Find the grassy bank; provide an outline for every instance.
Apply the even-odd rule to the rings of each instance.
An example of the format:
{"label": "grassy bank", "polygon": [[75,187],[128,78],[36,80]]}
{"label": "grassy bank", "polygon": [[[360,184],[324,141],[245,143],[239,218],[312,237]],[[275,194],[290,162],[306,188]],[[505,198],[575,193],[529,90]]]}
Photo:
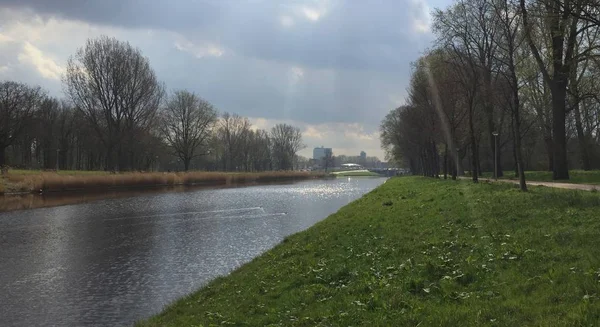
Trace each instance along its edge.
{"label": "grassy bank", "polygon": [[550,326],[595,325],[600,319],[600,207],[598,194],[535,187],[528,193],[521,193],[511,185],[473,184],[468,181],[443,181],[415,177],[391,178],[382,186],[305,231],[286,238],[283,243],[225,277],[218,278],[199,291],[176,302],[161,313],[137,326],[207,326],[212,325],[265,326],[363,325],[376,326]]}
{"label": "grassy bank", "polygon": [[371,172],[367,170],[361,170],[359,171],[345,171],[333,172],[332,174],[338,177],[357,177],[361,176],[370,177],[380,177],[381,175],[374,172]]}
{"label": "grassy bank", "polygon": [[321,178],[325,175],[306,172],[276,172],[242,173],[205,172],[170,173],[128,173],[110,174],[103,172],[94,173],[77,171],[71,174],[67,172],[47,172],[11,171],[3,178],[2,185],[4,192],[37,192],[41,190],[48,192],[72,190],[97,190],[134,187],[187,185],[201,184],[206,185],[217,185],[240,184]]}

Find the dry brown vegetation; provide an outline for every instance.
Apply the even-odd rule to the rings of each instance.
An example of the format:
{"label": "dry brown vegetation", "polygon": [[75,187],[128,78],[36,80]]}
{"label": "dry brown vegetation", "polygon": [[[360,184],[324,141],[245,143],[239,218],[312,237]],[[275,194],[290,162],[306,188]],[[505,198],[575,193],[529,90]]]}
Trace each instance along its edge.
{"label": "dry brown vegetation", "polygon": [[128,187],[159,186],[190,185],[223,185],[298,180],[324,177],[326,175],[307,172],[280,171],[280,172],[240,173],[208,172],[168,173],[138,173],[104,174],[68,175],[58,174],[54,172],[42,172],[35,174],[26,174],[10,173],[5,176],[5,186],[6,192],[35,192],[42,191],[47,192],[73,190],[92,190]]}

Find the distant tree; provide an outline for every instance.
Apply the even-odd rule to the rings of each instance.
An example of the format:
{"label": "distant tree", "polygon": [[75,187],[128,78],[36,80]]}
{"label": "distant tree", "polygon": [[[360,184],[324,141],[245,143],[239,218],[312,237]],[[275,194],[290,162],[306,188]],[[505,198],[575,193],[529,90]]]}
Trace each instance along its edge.
{"label": "distant tree", "polygon": [[247,143],[251,125],[248,118],[234,114],[224,113],[217,123],[216,138],[215,140],[221,149],[220,152],[221,161],[223,162],[223,166],[226,171],[235,171],[243,168],[243,148]]}
{"label": "distant tree", "polygon": [[328,149],[325,150],[325,155],[322,160],[323,160],[323,166],[325,170],[325,172],[328,172],[328,169],[334,166],[334,158],[332,150],[328,148]]}
{"label": "distant tree", "polygon": [[[147,58],[142,55],[141,51],[128,43],[119,41],[114,38],[103,36],[96,39],[91,39],[68,60],[64,81],[66,93],[78,109],[82,111],[104,146],[106,155],[106,169],[112,169],[117,168],[117,163],[123,165],[123,140],[133,141],[136,135],[150,126],[164,94],[163,87],[159,82]],[[115,150],[117,154],[116,162],[114,156]]]}
{"label": "distant tree", "polygon": [[189,166],[192,159],[198,156],[206,154],[206,151],[200,151],[208,148],[208,141],[217,118],[217,113],[214,107],[207,101],[188,91],[183,90],[181,91],[176,91],[169,99],[161,114],[162,122],[162,133],[166,141],[173,150],[176,156],[183,162],[185,171],[189,171]]}
{"label": "distant tree", "polygon": [[298,151],[304,148],[305,146],[302,141],[302,136],[299,128],[285,124],[276,124],[271,131],[271,136],[274,160],[277,165],[277,168],[281,170],[288,170],[293,169],[293,163],[294,157]]}
{"label": "distant tree", "polygon": [[17,138],[19,138],[26,128],[32,124],[35,112],[39,106],[43,97],[43,91],[38,87],[32,87],[19,83],[10,81],[0,82],[0,166],[6,165],[6,158],[5,151],[7,147],[13,144]]}

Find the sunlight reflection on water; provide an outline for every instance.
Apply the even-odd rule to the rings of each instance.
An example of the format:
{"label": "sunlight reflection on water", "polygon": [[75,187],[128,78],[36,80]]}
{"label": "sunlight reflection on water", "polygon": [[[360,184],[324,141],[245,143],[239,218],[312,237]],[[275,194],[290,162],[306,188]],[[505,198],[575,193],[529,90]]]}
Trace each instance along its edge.
{"label": "sunlight reflection on water", "polygon": [[135,321],[160,311],[166,304],[193,291],[214,277],[225,274],[272,247],[286,236],[307,228],[385,181],[381,178],[340,178],[331,180],[308,181],[292,184],[148,194],[128,198],[104,199],[82,204],[0,213],[0,320],[2,325],[17,326],[43,325],[98,326],[130,325]]}

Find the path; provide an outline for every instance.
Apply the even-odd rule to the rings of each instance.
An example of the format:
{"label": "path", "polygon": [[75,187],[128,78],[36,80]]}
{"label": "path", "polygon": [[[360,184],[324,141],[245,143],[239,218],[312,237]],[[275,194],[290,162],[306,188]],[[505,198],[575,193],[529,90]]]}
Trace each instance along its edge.
{"label": "path", "polygon": [[[588,184],[561,183],[553,182],[549,182],[531,181],[527,180],[526,182],[528,186],[543,186],[556,188],[578,190],[590,191],[595,190],[600,190],[600,185]],[[496,180],[489,178],[479,178],[479,181],[494,182],[506,182],[515,184],[519,184],[519,180],[501,179]],[[458,177],[461,179],[470,180],[470,177]]]}

